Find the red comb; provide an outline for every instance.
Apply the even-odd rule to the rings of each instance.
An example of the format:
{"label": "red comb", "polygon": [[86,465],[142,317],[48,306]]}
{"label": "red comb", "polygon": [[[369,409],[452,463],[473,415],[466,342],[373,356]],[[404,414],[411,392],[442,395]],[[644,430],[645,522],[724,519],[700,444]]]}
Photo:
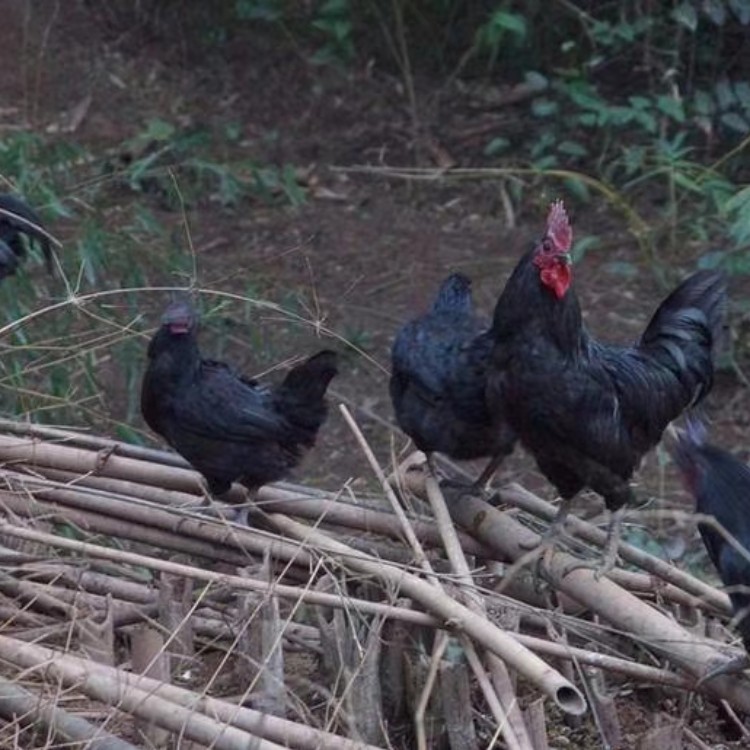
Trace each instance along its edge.
{"label": "red comb", "polygon": [[552,203],[547,220],[547,236],[552,242],[557,250],[562,253],[566,253],[570,250],[572,242],[572,232],[567,213],[561,200]]}

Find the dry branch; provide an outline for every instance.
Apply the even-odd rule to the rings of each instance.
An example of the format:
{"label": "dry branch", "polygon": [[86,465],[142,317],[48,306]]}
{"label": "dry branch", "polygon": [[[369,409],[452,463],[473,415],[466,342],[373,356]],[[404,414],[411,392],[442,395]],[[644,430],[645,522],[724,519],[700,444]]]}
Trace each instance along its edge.
{"label": "dry branch", "polygon": [[[526,750],[519,745],[526,733],[522,718],[518,712],[515,695],[507,679],[507,669],[498,662],[494,662],[505,675],[500,675],[500,695],[496,694],[473,644],[466,633],[461,633],[461,640],[466,656],[498,725],[498,732],[502,734],[511,750]],[[436,588],[441,596],[446,596],[440,579],[436,577],[420,543],[389,482],[361,430],[345,405],[341,404],[339,408],[379,481],[410,547],[432,586]],[[433,660],[415,714],[418,744],[421,749],[424,745],[424,713],[431,689],[430,684],[434,680],[441,656],[437,653],[447,645],[447,637],[440,633],[433,647]],[[471,577],[457,537],[457,533],[445,510],[441,519],[443,523],[439,525],[440,534],[454,569],[459,560],[460,578],[471,584]],[[514,711],[513,722],[507,720],[508,710]],[[514,723],[519,725],[521,740],[516,736]],[[478,610],[476,599],[471,599],[474,611]],[[486,613],[479,610],[479,614],[487,624]],[[505,710],[500,697],[505,697]]]}

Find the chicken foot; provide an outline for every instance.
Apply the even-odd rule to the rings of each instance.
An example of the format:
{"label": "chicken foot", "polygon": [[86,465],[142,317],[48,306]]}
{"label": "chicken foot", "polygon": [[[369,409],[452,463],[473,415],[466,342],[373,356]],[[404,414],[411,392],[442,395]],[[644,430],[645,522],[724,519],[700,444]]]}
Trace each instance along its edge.
{"label": "chicken foot", "polygon": [[626,509],[622,507],[611,513],[610,521],[602,554],[598,563],[583,560],[578,563],[571,564],[565,571],[565,575],[579,568],[590,568],[594,569],[597,580],[611,571],[616,565],[618,561],[618,551],[620,540],[620,534],[623,517]]}
{"label": "chicken foot", "polygon": [[572,504],[573,498],[562,498],[558,512],[547,530],[540,537],[539,541],[532,544],[518,543],[529,551],[519,557],[507,571],[505,575],[505,580],[498,590],[499,594],[509,585],[516,573],[531,563],[534,564],[533,576],[536,588],[538,589],[537,583],[542,577],[542,566],[544,561],[554,549],[561,537],[565,536],[565,523]]}
{"label": "chicken foot", "polygon": [[[499,495],[487,486],[503,462],[507,454],[502,453],[492,457],[476,480],[472,481],[448,478],[442,479],[440,483],[444,486],[461,490],[466,494],[476,496],[487,502],[494,507],[498,505],[500,501]],[[437,476],[434,463],[431,456],[427,459],[434,476]]]}

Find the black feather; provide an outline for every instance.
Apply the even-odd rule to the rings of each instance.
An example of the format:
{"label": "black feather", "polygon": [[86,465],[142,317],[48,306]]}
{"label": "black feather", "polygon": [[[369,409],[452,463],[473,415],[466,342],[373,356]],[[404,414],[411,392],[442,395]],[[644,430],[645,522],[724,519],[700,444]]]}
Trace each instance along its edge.
{"label": "black feather", "polygon": [[23,201],[15,196],[8,194],[0,194],[0,280],[15,273],[18,266],[18,261],[25,256],[26,252],[24,241],[34,241],[38,243],[43,253],[48,270],[52,270],[52,253],[49,238],[42,230],[41,219],[34,210]]}
{"label": "black feather", "polygon": [[694,425],[685,432],[681,432],[673,453],[676,463],[682,474],[686,485],[696,499],[696,513],[712,517],[745,549],[746,555],[741,554],[715,526],[699,522],[699,531],[710,558],[728,591],[745,649],[750,651],[750,553],[750,468],[727,451],[705,442],[702,430]]}
{"label": "black feather", "polygon": [[515,441],[514,435],[498,412],[490,413],[486,401],[486,373],[492,342],[487,333],[488,323],[475,313],[471,292],[471,281],[465,276],[455,272],[444,280],[431,310],[406,324],[399,330],[392,348],[392,372],[390,382],[390,394],[399,425],[421,451],[429,452],[438,451],[456,459],[464,460],[505,455],[512,451]]}
{"label": "black feather", "polygon": [[583,325],[579,302],[572,287],[559,299],[542,285],[534,260],[540,244],[522,257],[498,301],[490,334],[494,345],[488,379],[488,401],[490,408],[500,410],[536,460],[540,469],[566,499],[588,486],[602,495],[608,508],[615,511],[633,496],[628,482],[644,454],[658,443],[666,426],[684,410],[700,401],[710,390],[713,380],[713,347],[720,334],[726,305],[726,280],[720,272],[700,271],[686,280],[660,305],[639,341],[631,346],[612,346],[593,340]]}
{"label": "black feather", "polygon": [[336,372],[336,353],[324,350],[290,370],[283,382],[274,389],[240,376],[224,363],[202,358],[197,343],[197,318],[191,306],[183,300],[169,306],[148,348],[149,363],[142,382],[141,408],[145,421],[205,477],[213,494],[224,494],[236,479],[252,489],[282,478],[300,462],[305,451],[313,445],[318,431],[326,418],[325,392]]}

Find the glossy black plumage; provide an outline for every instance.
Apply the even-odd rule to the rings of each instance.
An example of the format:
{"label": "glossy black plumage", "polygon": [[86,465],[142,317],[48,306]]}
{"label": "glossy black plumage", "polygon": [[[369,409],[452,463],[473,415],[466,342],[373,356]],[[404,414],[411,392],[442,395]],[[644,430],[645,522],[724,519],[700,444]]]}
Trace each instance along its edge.
{"label": "glossy black plumage", "polygon": [[[699,402],[711,388],[713,376],[712,346],[722,327],[726,303],[726,281],[720,272],[702,271],[690,276],[662,302],[639,341],[630,346],[612,346],[593,340],[583,324],[579,302],[572,286],[559,297],[540,280],[539,253],[549,253],[555,232],[549,227],[544,239],[520,260],[497,303],[490,333],[494,345],[488,377],[488,401],[492,409],[500,409],[547,478],[553,483],[564,499],[570,499],[586,486],[602,495],[609,510],[619,510],[633,495],[628,483],[644,454],[658,443],[666,426],[688,407]],[[561,205],[556,210],[566,219]]]}
{"label": "glossy black plumage", "polygon": [[290,370],[280,384],[272,388],[239,376],[226,364],[202,358],[197,343],[197,318],[189,304],[180,300],[170,305],[148,348],[148,366],[142,382],[141,408],[145,421],[205,477],[213,494],[224,494],[235,480],[252,489],[286,476],[313,444],[327,413],[325,392],[336,372],[337,355],[331,351],[322,351]]}
{"label": "glossy black plumage", "polygon": [[427,313],[407,323],[399,330],[392,348],[390,394],[397,420],[403,431],[412,438],[417,448],[427,453],[438,451],[455,459],[464,460],[508,455],[513,449],[516,437],[498,413],[491,414],[486,403],[486,371],[493,341],[487,336],[488,322],[474,312],[470,280],[462,274],[453,273],[444,280],[432,307]]}
{"label": "glossy black plumage", "polygon": [[[686,432],[681,432],[673,453],[676,463],[682,474],[685,484],[696,500],[696,513],[712,517],[750,553],[750,468],[730,453],[705,441],[703,428],[691,424]],[[745,649],[750,653],[750,561],[736,550],[722,533],[712,525],[699,522],[699,531],[710,558],[728,591]],[[715,670],[715,675],[725,670]]]}
{"label": "glossy black plumage", "polygon": [[[40,244],[48,269],[51,269],[52,257],[50,242],[47,236],[41,230],[41,220],[34,210],[20,199],[10,194],[0,194],[0,281],[8,276],[15,274],[20,260],[25,256],[26,250],[23,237],[28,241],[34,241]],[[12,216],[4,212],[11,212]]]}

